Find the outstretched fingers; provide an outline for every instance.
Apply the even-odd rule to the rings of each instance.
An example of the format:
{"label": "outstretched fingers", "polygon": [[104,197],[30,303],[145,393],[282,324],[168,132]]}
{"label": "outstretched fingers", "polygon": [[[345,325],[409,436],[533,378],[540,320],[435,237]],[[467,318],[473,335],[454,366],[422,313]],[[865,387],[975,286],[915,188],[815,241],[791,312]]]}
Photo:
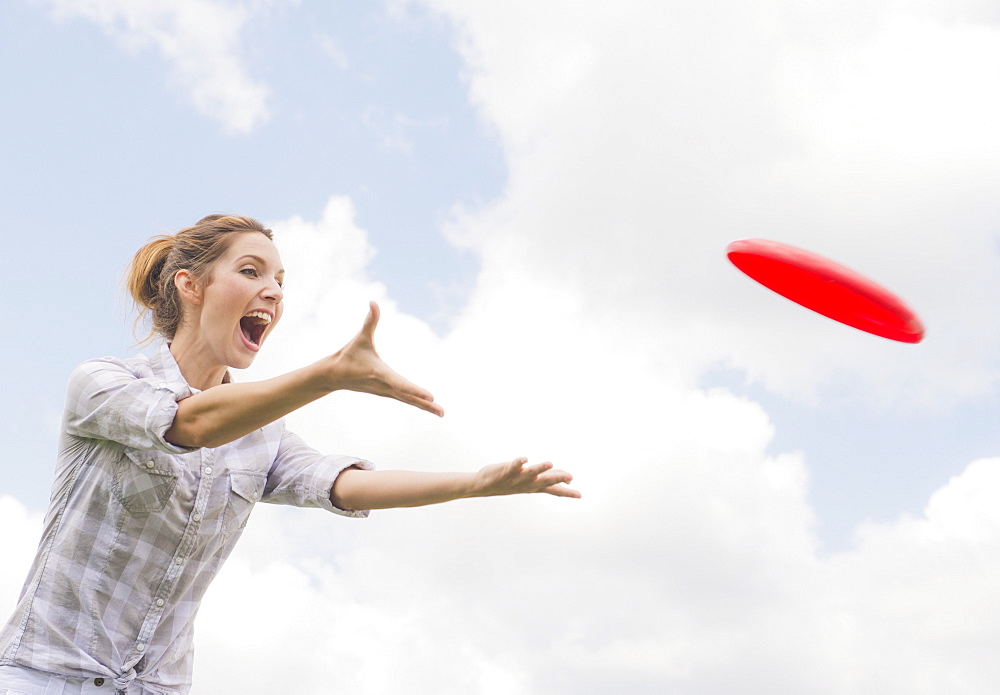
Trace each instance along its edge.
{"label": "outstretched fingers", "polygon": [[417,386],[414,391],[399,391],[395,397],[398,400],[404,403],[424,410],[440,417],[444,417],[444,409],[434,401],[433,395]]}
{"label": "outstretched fingers", "polygon": [[444,416],[444,409],[436,403],[432,393],[397,374],[393,372],[393,381],[390,396],[403,403],[414,406],[439,416]]}
{"label": "outstretched fingers", "polygon": [[573,476],[568,472],[554,468],[552,462],[546,462],[526,467],[522,465],[528,460],[523,458],[515,460],[521,462],[521,473],[531,478],[534,482],[535,491],[562,497],[581,498],[581,492],[566,486],[573,481]]}
{"label": "outstretched fingers", "polygon": [[561,470],[555,470],[540,476],[539,480],[549,484],[541,491],[549,494],[562,497],[579,498],[583,495],[577,490],[567,486],[572,482],[573,476],[566,472]]}

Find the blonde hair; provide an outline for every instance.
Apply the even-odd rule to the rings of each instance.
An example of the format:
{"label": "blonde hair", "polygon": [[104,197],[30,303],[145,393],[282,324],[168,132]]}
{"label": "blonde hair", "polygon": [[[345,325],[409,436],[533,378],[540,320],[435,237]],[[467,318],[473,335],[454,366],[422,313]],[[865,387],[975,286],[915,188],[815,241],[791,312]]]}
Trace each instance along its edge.
{"label": "blonde hair", "polygon": [[261,233],[273,241],[273,232],[253,218],[238,216],[216,214],[205,217],[192,226],[171,235],[156,235],[137,251],[128,267],[125,280],[126,287],[138,310],[134,328],[146,318],[150,319],[150,331],[139,344],[147,343],[159,335],[169,341],[173,338],[183,318],[183,307],[174,280],[176,273],[183,269],[188,270],[196,280],[210,279],[212,265],[228,250],[236,235],[243,233]]}

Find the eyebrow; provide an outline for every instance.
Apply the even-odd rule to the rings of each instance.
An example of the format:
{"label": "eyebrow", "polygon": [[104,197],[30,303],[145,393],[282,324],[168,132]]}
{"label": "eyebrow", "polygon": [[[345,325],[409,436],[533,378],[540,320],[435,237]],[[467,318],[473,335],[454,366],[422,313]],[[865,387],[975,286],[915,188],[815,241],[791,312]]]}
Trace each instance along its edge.
{"label": "eyebrow", "polygon": [[[247,259],[253,260],[259,264],[266,267],[268,264],[266,260],[259,256],[251,254],[247,254],[237,259],[238,263],[239,263]],[[279,268],[274,274],[284,274],[285,272],[284,268]]]}

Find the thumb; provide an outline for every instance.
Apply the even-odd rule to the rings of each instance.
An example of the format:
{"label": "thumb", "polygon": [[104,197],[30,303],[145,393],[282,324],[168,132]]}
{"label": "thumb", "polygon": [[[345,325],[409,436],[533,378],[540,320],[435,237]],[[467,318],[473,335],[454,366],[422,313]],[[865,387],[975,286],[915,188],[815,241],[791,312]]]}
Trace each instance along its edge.
{"label": "thumb", "polygon": [[370,301],[369,306],[369,310],[362,328],[362,333],[366,333],[370,338],[373,337],[375,329],[378,323],[380,316],[380,310],[378,304],[374,301]]}

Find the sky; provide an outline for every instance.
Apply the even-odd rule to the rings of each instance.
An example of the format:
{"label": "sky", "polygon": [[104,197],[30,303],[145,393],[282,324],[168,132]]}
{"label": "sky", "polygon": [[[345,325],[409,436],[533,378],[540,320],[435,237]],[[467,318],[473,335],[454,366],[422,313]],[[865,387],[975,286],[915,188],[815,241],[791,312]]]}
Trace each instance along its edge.
{"label": "sky", "polygon": [[[1000,605],[991,581],[1000,568],[1000,441],[997,437],[1000,275],[1000,134],[1000,3],[971,0],[766,0],[671,2],[381,0],[331,3],[284,0],[15,0],[0,5],[0,68],[7,97],[0,121],[0,211],[6,227],[8,298],[0,352],[8,368],[2,435],[9,443],[0,495],[0,608],[12,609],[34,550],[48,496],[66,376],[85,358],[136,352],[120,273],[146,237],[177,230],[214,211],[254,215],[271,226],[287,272],[284,319],[243,381],[288,372],[339,348],[361,325],[370,298],[381,303],[378,350],[399,372],[433,391],[448,413],[443,420],[373,397],[338,393],[288,416],[289,426],[318,448],[372,459],[381,468],[467,470],[522,454],[572,471],[581,501],[542,496],[464,501],[429,508],[375,512],[364,521],[260,504],[199,615],[194,692],[274,692],[294,678],[298,692],[421,693],[993,693],[999,678]],[[868,275],[903,297],[928,327],[924,342],[908,346],[847,328],[774,295],[736,271],[724,257],[728,242],[755,236],[803,246]]]}

